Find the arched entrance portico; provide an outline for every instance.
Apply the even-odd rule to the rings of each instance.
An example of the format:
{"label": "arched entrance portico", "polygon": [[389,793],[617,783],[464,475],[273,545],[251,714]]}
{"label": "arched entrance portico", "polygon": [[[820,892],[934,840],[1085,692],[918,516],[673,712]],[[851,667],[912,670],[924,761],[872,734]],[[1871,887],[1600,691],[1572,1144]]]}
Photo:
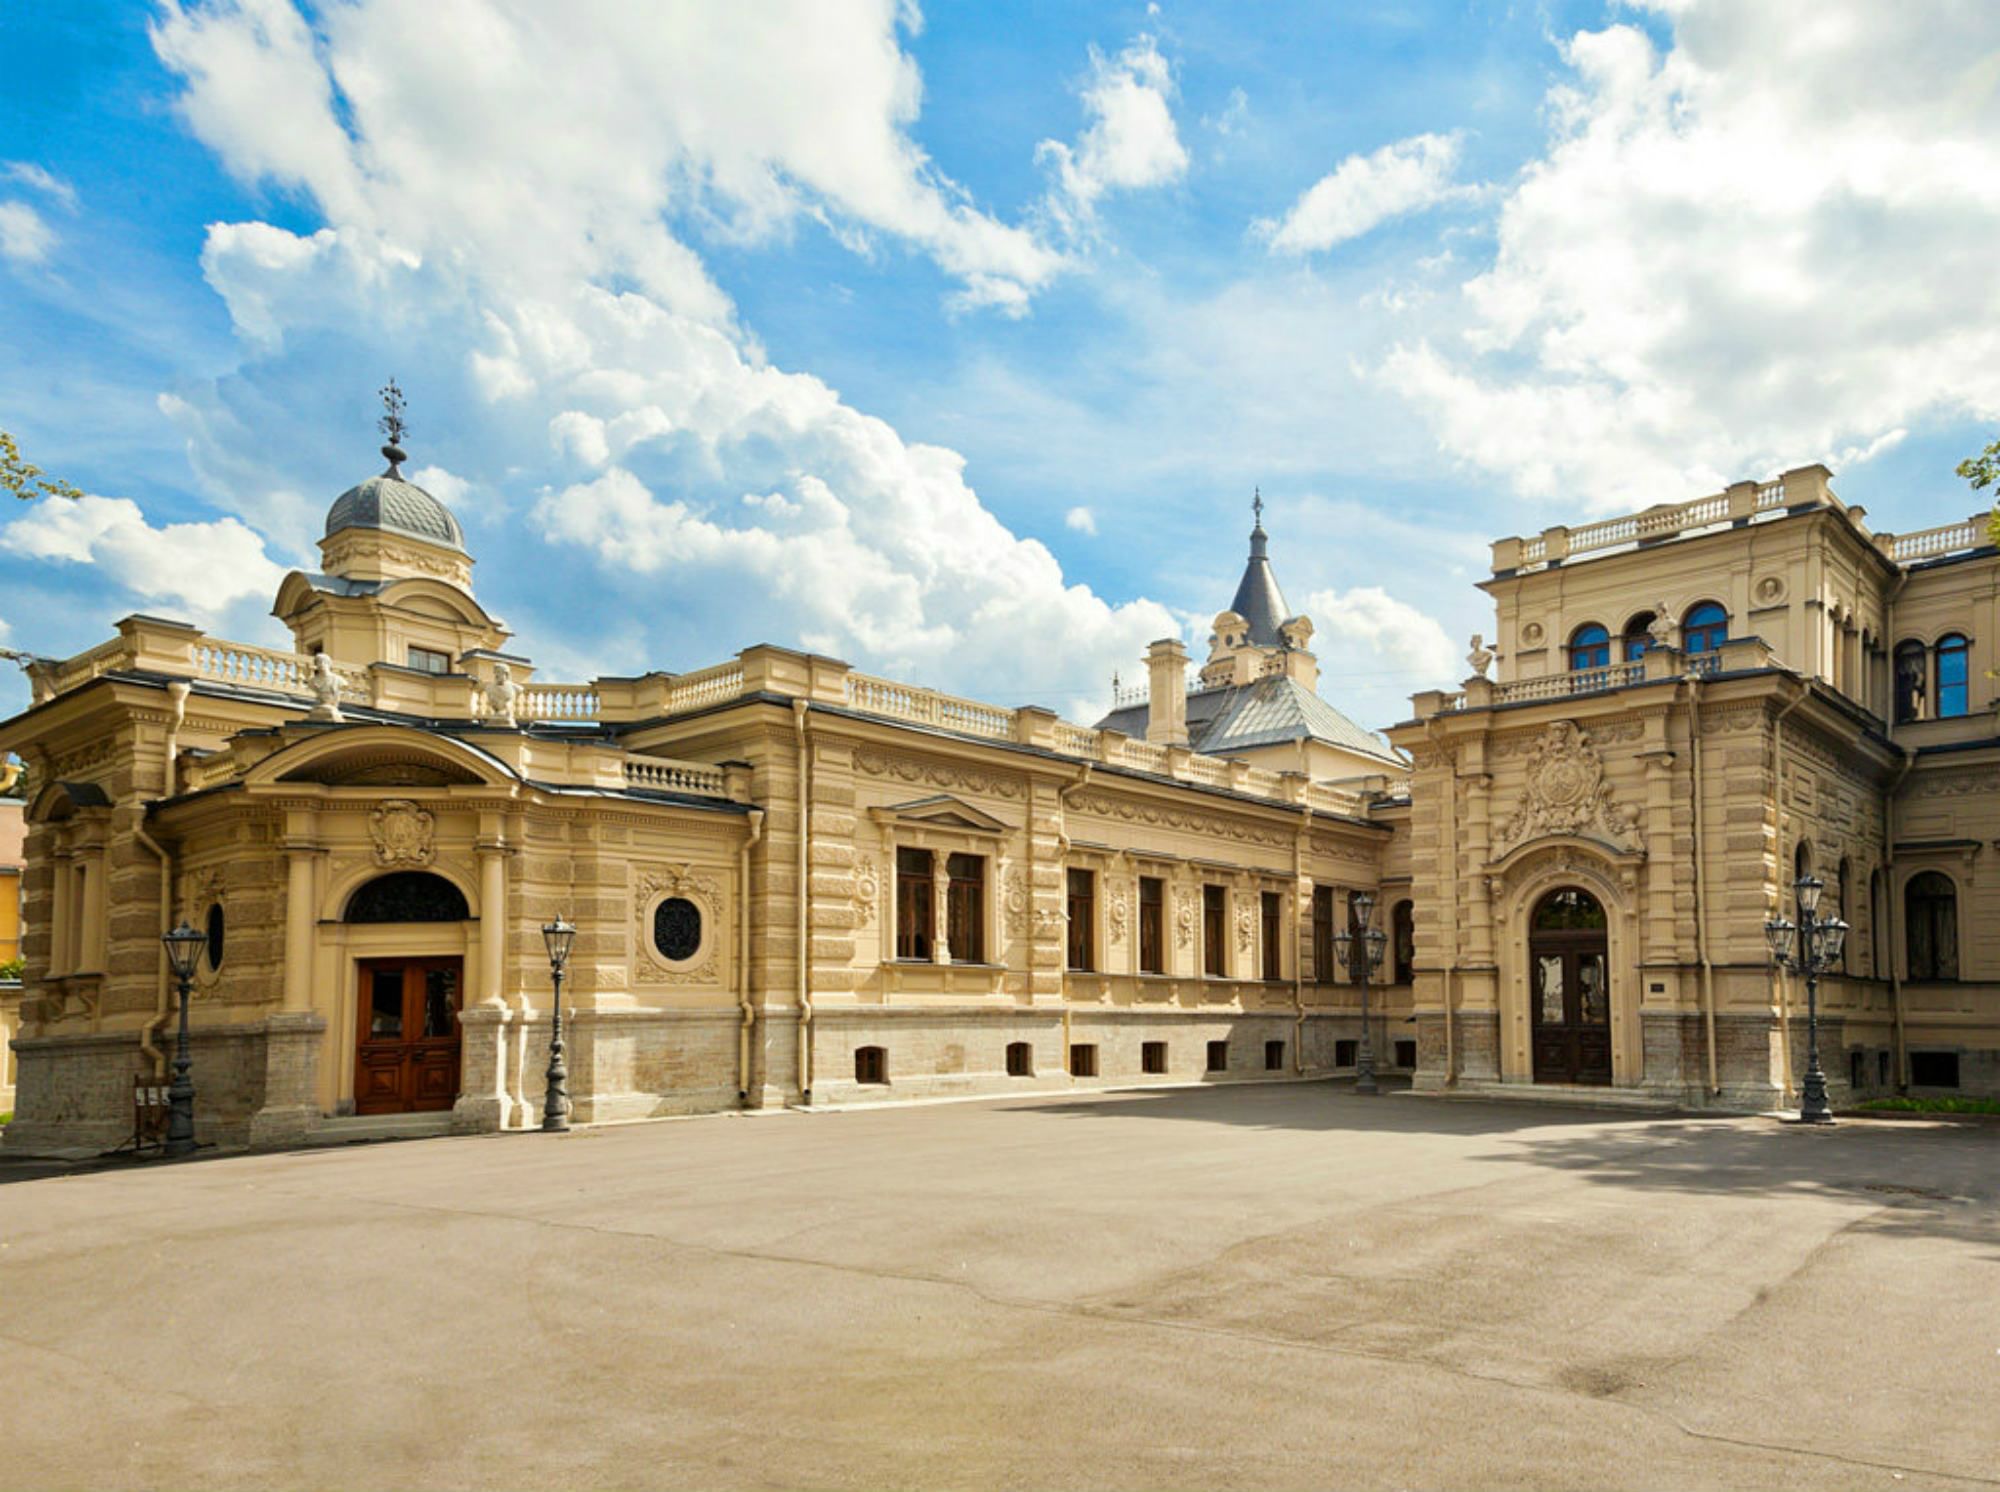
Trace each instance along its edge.
{"label": "arched entrance portico", "polygon": [[1610,1084],[1613,1076],[1610,998],[1608,924],[1604,907],[1590,892],[1574,886],[1547,891],[1536,904],[1529,918],[1530,1014],[1533,1080],[1539,1083]]}
{"label": "arched entrance portico", "polygon": [[[369,1115],[450,1110],[460,1092],[464,971],[462,955],[428,951],[357,959],[353,1102],[355,1113]],[[444,877],[424,871],[401,871],[378,876],[360,885],[348,900],[343,923],[367,927],[453,924],[453,933],[471,917],[464,894]]]}

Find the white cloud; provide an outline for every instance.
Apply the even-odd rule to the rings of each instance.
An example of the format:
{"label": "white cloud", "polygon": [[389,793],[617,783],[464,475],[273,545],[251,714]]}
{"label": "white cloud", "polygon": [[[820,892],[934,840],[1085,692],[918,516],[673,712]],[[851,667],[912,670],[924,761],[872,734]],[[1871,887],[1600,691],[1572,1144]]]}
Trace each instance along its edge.
{"label": "white cloud", "polygon": [[1098,530],[1094,514],[1089,506],[1080,506],[1071,507],[1066,513],[1064,520],[1066,527],[1077,532],[1095,536]]}
{"label": "white cloud", "polygon": [[16,181],[48,196],[70,211],[75,211],[78,205],[78,196],[72,185],[32,162],[11,161],[0,164],[0,178]]}
{"label": "white cloud", "polygon": [[1344,591],[1320,590],[1309,595],[1305,610],[1315,627],[1314,649],[1329,673],[1346,668],[1359,653],[1362,661],[1386,665],[1390,671],[1404,676],[1405,692],[1446,685],[1459,676],[1464,665],[1441,624],[1426,613],[1374,586],[1355,586]]}
{"label": "white cloud", "polygon": [[1044,139],[1036,155],[1056,173],[1056,188],[1047,201],[1055,219],[1073,228],[1090,221],[1100,196],[1113,189],[1130,190],[1167,184],[1184,176],[1189,162],[1169,102],[1175,90],[1171,68],[1151,35],[1140,35],[1111,61],[1091,49],[1091,77],[1080,93],[1089,122],[1074,145]]}
{"label": "white cloud", "polygon": [[1635,25],[1576,34],[1562,50],[1574,76],[1549,94],[1550,147],[1522,173],[1499,211],[1495,262],[1467,282],[1459,330],[1411,337],[1382,362],[1383,376],[1428,414],[1448,452],[1509,479],[1517,492],[1606,509],[1679,498],[1816,459],[1863,459],[1895,432],[1927,419],[2000,416],[2000,277],[1992,272],[2000,228],[2000,92],[1991,85],[2000,48],[2000,12],[1990,7],[1889,7],[1866,0],[1825,0],[1806,22],[1792,8],[1719,0],[1655,3],[1674,28],[1665,54]]}
{"label": "white cloud", "polygon": [[[907,441],[811,376],[774,367],[671,225],[698,218],[737,234],[775,234],[804,214],[914,244],[960,280],[962,297],[1018,306],[1063,265],[1041,242],[980,212],[928,162],[908,134],[920,89],[887,1],[671,11],[577,4],[558,20],[525,0],[443,0],[417,10],[366,3],[325,10],[317,38],[278,0],[165,14],[155,45],[187,82],[183,113],[229,168],[249,180],[285,182],[319,205],[326,226],[305,234],[257,221],[211,228],[202,264],[235,321],[250,361],[229,381],[172,408],[217,501],[260,517],[289,511],[298,480],[278,465],[299,442],[324,443],[328,383],[392,357],[429,439],[449,437],[445,460],[483,493],[536,488],[551,459],[575,463],[566,485],[528,506],[557,566],[587,565],[589,603],[548,634],[548,653],[612,667],[687,666],[757,639],[841,652],[859,665],[995,698],[1088,708],[1079,689],[1137,658],[1171,623],[1151,602],[1114,606],[1066,580],[1046,546],[1011,532],[980,503],[955,452]],[[482,584],[510,583],[524,648],[543,646],[520,604],[565,605],[553,591],[487,564]],[[642,606],[650,626],[616,636],[595,619],[614,596],[621,614]],[[1101,149],[1106,181],[1144,175],[1111,133]]]}
{"label": "white cloud", "polygon": [[265,555],[262,539],[237,519],[151,526],[135,501],[90,495],[79,498],[39,502],[24,516],[0,529],[0,548],[38,559],[94,566],[116,584],[137,596],[173,603],[185,619],[209,626],[235,603],[247,600],[267,606],[285,572]]}
{"label": "white cloud", "polygon": [[20,201],[0,201],[0,257],[18,265],[30,265],[44,262],[57,241],[55,233],[32,206]]}
{"label": "white cloud", "polygon": [[1301,195],[1281,220],[1261,219],[1252,226],[1274,252],[1297,255],[1319,251],[1360,236],[1390,219],[1473,194],[1474,189],[1452,182],[1461,151],[1457,136],[1427,133],[1387,145],[1367,155],[1351,155]]}

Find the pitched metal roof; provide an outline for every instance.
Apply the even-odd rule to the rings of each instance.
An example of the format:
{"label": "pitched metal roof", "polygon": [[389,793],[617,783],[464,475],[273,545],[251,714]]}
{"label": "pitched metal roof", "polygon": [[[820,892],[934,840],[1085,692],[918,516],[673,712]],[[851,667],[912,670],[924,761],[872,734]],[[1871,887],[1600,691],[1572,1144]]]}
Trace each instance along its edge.
{"label": "pitched metal roof", "polygon": [[1251,534],[1249,559],[1230,608],[1249,622],[1249,641],[1260,646],[1275,647],[1284,645],[1278,627],[1291,617],[1268,560],[1266,534],[1259,518]]}
{"label": "pitched metal roof", "polygon": [[[1375,758],[1399,769],[1404,765],[1387,741],[1357,724],[1289,676],[1271,676],[1243,685],[1230,685],[1189,692],[1187,700],[1190,747],[1199,753],[1227,757],[1255,747],[1302,739],[1317,740]],[[1109,728],[1143,739],[1150,717],[1149,703],[1116,709],[1096,723],[1099,728]]]}

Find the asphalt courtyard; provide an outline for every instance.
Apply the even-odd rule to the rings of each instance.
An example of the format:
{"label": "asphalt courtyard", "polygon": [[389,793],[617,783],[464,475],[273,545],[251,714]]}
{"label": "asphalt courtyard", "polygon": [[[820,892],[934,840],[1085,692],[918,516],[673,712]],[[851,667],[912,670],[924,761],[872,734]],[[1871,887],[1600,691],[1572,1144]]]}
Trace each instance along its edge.
{"label": "asphalt courtyard", "polygon": [[680,1121],[574,1133],[437,1140],[50,1175],[0,1166],[0,1225],[0,1486],[43,1487],[1895,1487],[2000,1485],[2000,1125],[1873,1121],[1815,1132],[1760,1119],[1658,1119],[1280,1085]]}

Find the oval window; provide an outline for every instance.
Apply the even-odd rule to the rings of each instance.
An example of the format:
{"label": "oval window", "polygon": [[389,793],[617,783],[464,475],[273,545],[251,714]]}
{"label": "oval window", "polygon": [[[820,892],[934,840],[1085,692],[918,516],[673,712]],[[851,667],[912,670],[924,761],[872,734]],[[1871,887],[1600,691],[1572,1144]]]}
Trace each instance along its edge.
{"label": "oval window", "polygon": [[205,954],[211,971],[219,970],[224,956],[225,916],[223,906],[219,902],[211,905],[207,912],[205,928],[206,935]]}
{"label": "oval window", "polygon": [[661,956],[670,962],[683,962],[694,957],[701,944],[702,922],[700,909],[695,903],[685,897],[670,897],[660,903],[655,912],[653,932],[655,945]]}

